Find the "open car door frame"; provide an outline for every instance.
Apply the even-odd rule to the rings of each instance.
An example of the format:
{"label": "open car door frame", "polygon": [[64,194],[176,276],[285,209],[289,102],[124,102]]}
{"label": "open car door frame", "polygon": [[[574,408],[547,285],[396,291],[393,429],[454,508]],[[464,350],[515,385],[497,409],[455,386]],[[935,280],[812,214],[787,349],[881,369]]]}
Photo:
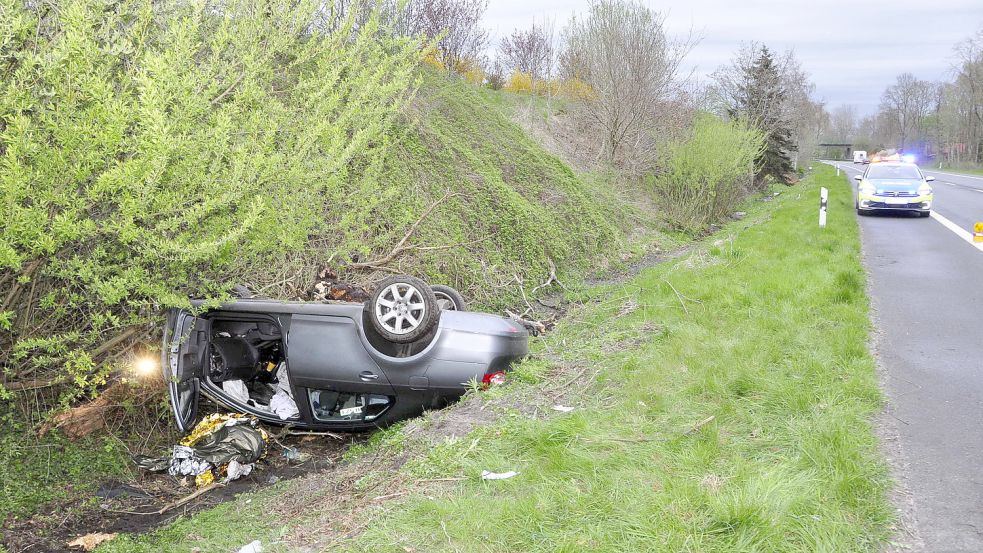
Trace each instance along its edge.
{"label": "open car door frame", "polygon": [[183,432],[189,431],[195,423],[200,392],[200,377],[208,343],[209,321],[195,316],[187,311],[176,309],[169,309],[167,316],[167,323],[163,336],[161,368],[169,389],[170,402],[178,428]]}

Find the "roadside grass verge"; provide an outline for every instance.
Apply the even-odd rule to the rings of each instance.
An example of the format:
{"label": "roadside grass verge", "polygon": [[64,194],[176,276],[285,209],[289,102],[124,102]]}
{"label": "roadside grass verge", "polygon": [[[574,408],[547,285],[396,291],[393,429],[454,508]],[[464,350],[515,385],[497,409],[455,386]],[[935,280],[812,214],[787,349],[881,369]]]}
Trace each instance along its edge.
{"label": "roadside grass verge", "polygon": [[[544,344],[567,362],[582,363],[597,379],[570,414],[532,418],[516,414],[467,438],[433,449],[426,457],[403,467],[419,478],[464,477],[465,481],[446,486],[435,485],[373,510],[365,532],[350,545],[364,551],[850,551],[877,550],[889,532],[892,514],[885,495],[889,482],[870,421],[882,402],[868,345],[869,323],[857,228],[845,180],[823,165],[815,175],[781,194],[771,215],[755,209],[764,221],[745,229],[737,222],[724,229],[733,239],[717,240],[687,257],[648,270],[624,285],[593,288],[587,294],[588,308],[568,318]],[[818,186],[844,192],[832,195],[828,228],[817,228]],[[481,481],[481,470],[520,472],[513,479]]]}
{"label": "roadside grass verge", "polygon": [[965,163],[943,164],[943,168],[939,169],[937,163],[933,164],[929,163],[922,163],[918,165],[924,170],[948,172],[959,174],[959,173],[976,176],[979,175],[983,175],[983,166],[971,163]]}

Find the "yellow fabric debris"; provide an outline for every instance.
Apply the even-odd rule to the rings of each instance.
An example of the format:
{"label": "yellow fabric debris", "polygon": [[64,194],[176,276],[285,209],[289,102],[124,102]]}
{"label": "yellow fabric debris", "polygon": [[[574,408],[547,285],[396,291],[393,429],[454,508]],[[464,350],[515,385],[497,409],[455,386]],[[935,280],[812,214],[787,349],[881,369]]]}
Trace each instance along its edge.
{"label": "yellow fabric debris", "polygon": [[192,447],[203,437],[211,433],[231,421],[251,420],[254,418],[245,415],[232,413],[228,414],[220,414],[216,413],[208,416],[198,423],[189,435],[184,438],[180,443],[185,446]]}
{"label": "yellow fabric debris", "polygon": [[208,485],[215,481],[215,477],[212,470],[208,470],[196,476],[195,481],[197,487],[203,487]]}

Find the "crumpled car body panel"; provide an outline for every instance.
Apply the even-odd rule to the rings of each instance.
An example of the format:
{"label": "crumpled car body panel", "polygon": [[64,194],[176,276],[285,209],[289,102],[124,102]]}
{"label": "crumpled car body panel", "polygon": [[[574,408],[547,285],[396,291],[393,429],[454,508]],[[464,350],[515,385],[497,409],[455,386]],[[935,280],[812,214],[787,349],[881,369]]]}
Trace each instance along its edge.
{"label": "crumpled car body panel", "polygon": [[[528,332],[515,322],[494,315],[460,311],[443,311],[433,334],[416,344],[398,346],[380,341],[367,324],[364,304],[343,303],[283,302],[257,299],[241,299],[196,315],[187,311],[171,310],[164,338],[162,365],[171,386],[171,401],[180,428],[187,431],[193,425],[198,391],[217,403],[250,414],[266,422],[292,425],[299,428],[359,431],[384,426],[446,404],[463,395],[470,383],[482,381],[483,375],[506,370],[528,353]],[[273,324],[282,335],[282,347],[289,376],[289,384],[299,415],[286,422],[274,413],[252,410],[226,393],[221,385],[210,380],[201,366],[213,326],[260,319]],[[333,408],[325,408],[324,397],[338,404]]]}

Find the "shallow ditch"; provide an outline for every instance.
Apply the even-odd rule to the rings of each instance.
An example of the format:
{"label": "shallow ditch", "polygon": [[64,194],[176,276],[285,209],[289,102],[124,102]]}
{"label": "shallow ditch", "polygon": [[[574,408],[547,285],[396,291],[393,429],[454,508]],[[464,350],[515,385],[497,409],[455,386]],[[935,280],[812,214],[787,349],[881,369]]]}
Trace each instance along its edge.
{"label": "shallow ditch", "polygon": [[[216,487],[186,502],[180,503],[197,490],[193,480],[135,470],[135,478],[127,481],[117,479],[104,481],[95,491],[76,495],[75,499],[54,503],[33,516],[22,520],[8,521],[2,528],[2,544],[11,553],[51,553],[83,550],[69,547],[68,543],[82,536],[94,533],[142,534],[169,524],[179,517],[189,515],[234,499],[238,494],[258,491],[278,482],[329,471],[338,466],[344,454],[352,445],[364,442],[371,434],[341,434],[342,438],[308,435],[279,437],[282,428],[266,426],[266,431],[274,438],[269,441],[266,455],[258,462],[250,474],[224,486]],[[286,457],[287,447],[296,452],[291,458]]]}

